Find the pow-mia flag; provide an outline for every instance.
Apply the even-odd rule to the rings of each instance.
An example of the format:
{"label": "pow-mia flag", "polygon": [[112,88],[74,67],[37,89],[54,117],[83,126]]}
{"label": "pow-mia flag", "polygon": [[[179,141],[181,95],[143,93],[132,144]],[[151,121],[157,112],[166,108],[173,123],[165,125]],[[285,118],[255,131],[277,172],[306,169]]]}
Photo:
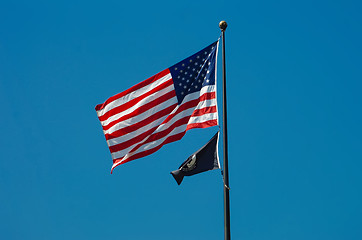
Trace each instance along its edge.
{"label": "pow-mia flag", "polygon": [[178,170],[172,171],[171,173],[179,185],[180,185],[184,177],[185,176],[189,176],[206,171],[220,168],[218,153],[218,144],[219,132],[217,132],[209,142],[204,146],[196,152],[189,157],[184,163],[182,163]]}

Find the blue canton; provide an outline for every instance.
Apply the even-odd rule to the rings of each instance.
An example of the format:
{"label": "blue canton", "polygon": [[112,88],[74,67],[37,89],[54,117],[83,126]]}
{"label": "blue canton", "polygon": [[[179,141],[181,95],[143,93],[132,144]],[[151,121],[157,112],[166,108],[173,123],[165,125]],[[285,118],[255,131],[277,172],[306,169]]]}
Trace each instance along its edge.
{"label": "blue canton", "polygon": [[215,85],[215,67],[216,59],[217,41],[202,50],[178,63],[169,68],[172,76],[175,90],[179,105],[181,104],[186,95],[196,92],[200,91],[203,86],[210,85]]}

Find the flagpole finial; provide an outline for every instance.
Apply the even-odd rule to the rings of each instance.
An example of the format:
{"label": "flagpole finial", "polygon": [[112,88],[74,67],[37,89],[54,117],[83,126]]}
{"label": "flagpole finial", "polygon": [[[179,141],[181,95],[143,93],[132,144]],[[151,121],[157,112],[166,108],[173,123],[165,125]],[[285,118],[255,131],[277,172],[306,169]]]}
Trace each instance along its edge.
{"label": "flagpole finial", "polygon": [[222,21],[219,23],[219,27],[223,33],[226,29],[227,27],[227,25],[226,21]]}

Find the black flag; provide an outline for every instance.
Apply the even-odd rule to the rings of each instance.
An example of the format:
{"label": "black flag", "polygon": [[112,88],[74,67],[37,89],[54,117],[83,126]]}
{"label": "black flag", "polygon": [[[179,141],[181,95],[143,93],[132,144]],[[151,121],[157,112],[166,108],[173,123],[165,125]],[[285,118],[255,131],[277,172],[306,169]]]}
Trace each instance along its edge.
{"label": "black flag", "polygon": [[185,176],[189,176],[206,171],[220,168],[220,165],[218,155],[218,144],[219,132],[217,132],[209,142],[204,146],[196,152],[189,157],[184,163],[182,163],[178,170],[172,171],[171,173],[179,185],[180,185],[184,177]]}

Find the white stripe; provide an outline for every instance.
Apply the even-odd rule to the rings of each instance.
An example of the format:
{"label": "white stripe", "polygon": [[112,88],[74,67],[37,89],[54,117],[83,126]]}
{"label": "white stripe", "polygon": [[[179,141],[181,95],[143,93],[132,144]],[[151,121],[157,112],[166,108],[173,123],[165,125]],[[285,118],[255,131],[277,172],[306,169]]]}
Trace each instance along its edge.
{"label": "white stripe", "polygon": [[205,93],[216,92],[216,86],[214,85],[207,85],[203,87],[202,87],[200,91],[200,94],[199,95],[201,96]]}
{"label": "white stripe", "polygon": [[[144,126],[132,132],[128,132],[128,133],[122,136],[108,140],[107,142],[109,146],[113,146],[124,142],[129,140],[142,133],[156,126],[158,126],[169,116],[167,115],[166,115]],[[172,99],[176,104],[177,102],[177,101],[176,97]]]}
{"label": "white stripe", "polygon": [[112,159],[115,159],[120,158],[124,156],[139,144],[139,143],[140,142],[136,143],[133,145],[127,148],[120,151],[115,152],[111,153],[112,157]]}
{"label": "white stripe", "polygon": [[[113,146],[115,145],[131,139],[135,136],[156,126],[162,123],[162,121],[168,116],[164,116],[166,117],[158,119],[157,120],[135,131],[129,133],[120,137],[108,140],[107,142],[109,146]],[[177,111],[179,107],[185,104],[190,101],[197,99],[201,95],[197,92],[196,92],[186,96],[182,104],[182,105],[177,105],[173,111],[168,115],[170,115]],[[124,126],[120,126],[116,128],[120,129],[124,127],[131,125],[140,121],[141,119],[136,117],[133,119],[134,118],[124,121]],[[210,100],[202,101],[199,103],[207,105],[212,106],[210,105],[215,105],[216,99],[212,99]],[[204,93],[207,91],[214,89],[209,87],[211,86],[207,86],[202,89]],[[171,101],[170,105],[166,105],[166,106],[170,106],[171,105],[177,102],[176,97],[171,100]],[[198,107],[194,108],[190,109],[192,110],[197,109]],[[109,131],[105,131],[106,134]],[[174,118],[176,117],[178,116],[174,116]],[[190,116],[192,113],[191,111]],[[179,113],[180,114],[183,112]]]}
{"label": "white stripe", "polygon": [[[120,164],[127,159],[132,156],[138,153],[139,153],[155,148],[163,144],[166,139],[171,136],[184,132],[186,132],[186,129],[188,124],[184,124],[173,129],[169,134],[162,138],[149,143],[143,145],[138,149],[136,151],[127,153],[120,162],[112,166],[112,168],[113,168]],[[206,117],[202,119],[200,118],[198,119],[202,122],[210,120],[212,120],[211,118],[217,119],[217,113],[213,113],[211,114],[205,114],[209,116],[202,115]],[[119,158],[123,157],[121,156],[117,157]],[[118,158],[113,158],[116,159]],[[219,165],[220,167],[220,162]]]}
{"label": "white stripe", "polygon": [[126,95],[115,100],[109,103],[102,109],[97,111],[97,113],[98,117],[102,116],[107,112],[112,109],[121,105],[135,98],[136,98],[153,89],[159,85],[171,79],[172,77],[170,73],[166,75],[148,85],[145,86]]}
{"label": "white stripe", "polygon": [[[172,136],[186,131],[187,126],[190,123],[179,126],[175,128],[168,134],[164,137],[160,139],[154,141],[143,145],[135,151],[134,152],[130,152],[125,155],[124,156],[122,160],[116,164],[115,164],[111,167],[113,168],[120,164],[124,161],[128,159],[130,157],[138,153],[140,153],[157,147],[161,145],[163,145],[164,142],[167,138]],[[199,123],[214,119],[217,119],[217,113],[210,113],[212,114],[207,114],[197,117],[191,119],[193,119],[192,123],[196,122]],[[112,159],[115,159],[123,157],[119,155],[117,155],[119,156]],[[220,167],[219,158],[218,160],[219,165]],[[112,153],[112,157],[114,156]]]}
{"label": "white stripe", "polygon": [[[169,134],[162,138],[149,143],[145,144],[134,152],[126,155],[130,155],[130,156],[141,152],[152,149],[160,145],[169,137],[186,131],[187,124],[186,124],[179,126],[173,129]],[[128,158],[129,156],[125,156]]]}
{"label": "white stripe", "polygon": [[216,106],[217,102],[216,98],[212,98],[214,99],[211,99],[199,102],[197,106],[196,105],[195,110],[198,109],[206,108],[207,107]]}
{"label": "white stripe", "polygon": [[[180,119],[185,118],[183,117],[191,116],[193,112],[194,112],[196,108],[189,108],[175,115],[171,120],[166,123],[161,124],[154,132],[153,134],[160,132],[161,132],[167,129],[173,124]],[[212,100],[206,100],[203,102],[207,102],[211,103]]]}
{"label": "white stripe", "polygon": [[[184,124],[184,125],[174,128],[168,135],[162,138],[152,142],[146,144],[141,147],[135,151],[133,152],[127,153],[119,163],[115,164],[115,166],[114,167],[120,164],[127,159],[135,154],[148,150],[158,147],[160,145],[162,145],[165,140],[169,137],[173,135],[175,135],[182,132],[185,132],[187,124]],[[113,166],[112,167],[113,169]]]}
{"label": "white stripe", "polygon": [[207,113],[209,114],[204,114],[200,116],[191,117],[188,123],[188,124],[197,123],[201,123],[211,120],[217,120],[218,116],[217,117],[217,113]]}
{"label": "white stripe", "polygon": [[[217,104],[217,100],[218,99],[214,98],[209,100],[198,102],[200,103],[196,106],[195,110],[206,108],[214,107],[215,105],[216,109],[216,116],[212,118],[212,120],[216,120],[218,124],[218,119]],[[210,118],[209,120],[211,120]],[[190,121],[189,123],[191,123]]]}
{"label": "white stripe", "polygon": [[175,104],[177,104],[177,100],[176,96],[166,101],[161,103],[150,109],[140,114],[127,119],[116,124],[107,130],[104,131],[105,134],[110,134],[116,131],[125,127],[130,126],[143,120],[166,108],[167,108]]}
{"label": "white stripe", "polygon": [[[115,159],[123,157],[128,152],[135,147],[145,141],[151,136],[158,133],[168,129],[170,126],[180,119],[181,119],[187,116],[191,116],[192,114],[195,110],[195,108],[191,108],[183,111],[175,115],[171,120],[166,123],[159,125],[159,126],[155,131],[142,141],[135,144],[127,148],[117,152],[112,153],[112,158]],[[136,135],[134,131],[132,134],[128,134],[118,138],[112,139],[107,141],[108,145],[111,146],[116,145],[131,139],[141,133],[151,128],[148,125],[138,130]],[[217,113],[214,113],[210,114],[204,114],[207,116],[203,119],[202,116],[195,117],[191,117],[189,121],[187,124],[197,122],[197,120],[200,120],[200,122],[204,122],[208,120],[218,119],[217,118]],[[211,100],[207,100],[203,102],[211,102]],[[152,124],[155,126],[161,123],[156,123],[158,124]],[[177,110],[178,106],[175,110]],[[206,118],[209,117],[209,119]]]}
{"label": "white stripe", "polygon": [[106,126],[112,122],[117,120],[118,119],[123,116],[131,113],[137,109],[145,104],[162,96],[172,91],[174,91],[174,87],[173,84],[165,88],[160,90],[146,97],[131,107],[126,109],[123,111],[113,115],[108,118],[107,120],[101,121],[102,126]]}
{"label": "white stripe", "polygon": [[[142,141],[137,143],[133,145],[132,146],[120,151],[112,153],[112,158],[115,159],[123,157],[127,153],[135,147],[145,141],[154,134],[158,133],[167,129],[178,120],[186,116],[190,116],[193,112],[195,108],[191,108],[184,111],[183,111],[174,116],[171,120],[166,123],[159,125],[158,123],[159,127],[156,130]],[[108,141],[110,145],[111,144],[115,145],[124,142],[124,140],[115,142],[111,140],[115,140],[113,139]],[[130,139],[131,139],[135,136],[137,136],[137,134],[133,134],[130,136],[126,136]],[[148,127],[144,130],[149,129],[151,128],[147,126]],[[117,138],[117,140],[123,137],[125,137],[123,136],[119,138]],[[145,131],[139,131],[141,132],[139,133],[143,132]]]}

